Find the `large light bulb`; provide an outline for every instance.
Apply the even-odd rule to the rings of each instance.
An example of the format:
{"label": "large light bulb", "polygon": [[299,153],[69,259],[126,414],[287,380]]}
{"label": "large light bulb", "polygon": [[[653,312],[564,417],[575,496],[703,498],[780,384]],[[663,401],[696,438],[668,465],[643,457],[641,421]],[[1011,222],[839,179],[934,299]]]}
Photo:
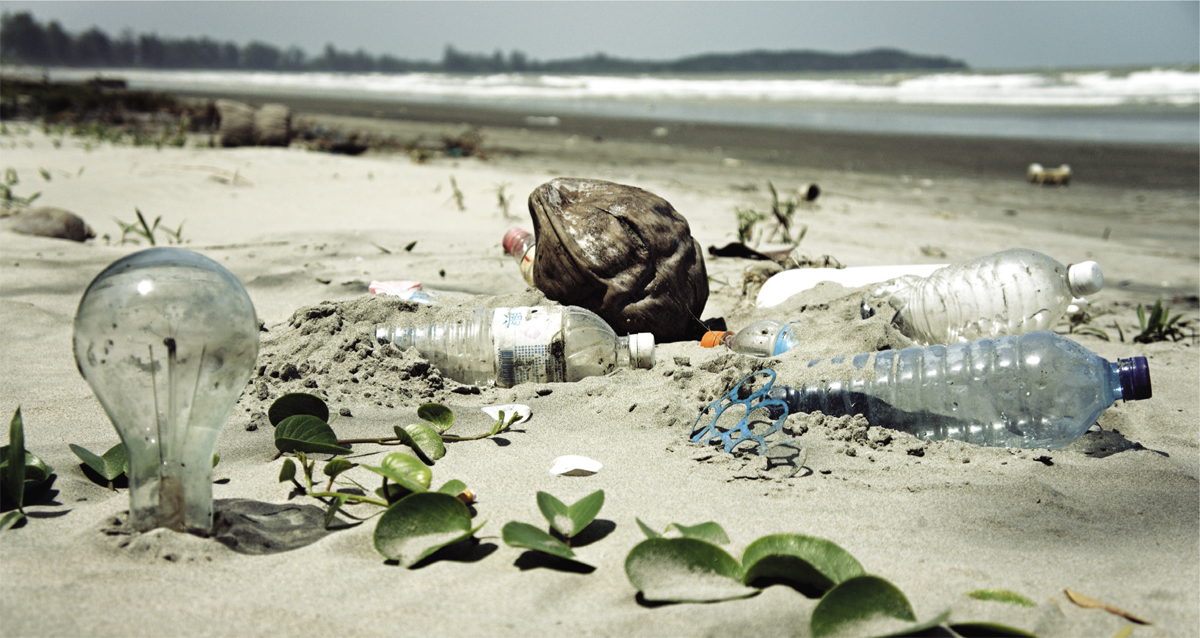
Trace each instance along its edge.
{"label": "large light bulb", "polygon": [[140,532],[159,527],[205,534],[213,527],[212,458],[218,435],[253,370],[258,350],[258,322],[252,302],[239,281],[221,265],[199,254],[176,248],[150,248],[113,262],[91,282],[80,302],[74,324],[74,352],[79,371],[92,388],[125,445],[129,466],[130,524]]}

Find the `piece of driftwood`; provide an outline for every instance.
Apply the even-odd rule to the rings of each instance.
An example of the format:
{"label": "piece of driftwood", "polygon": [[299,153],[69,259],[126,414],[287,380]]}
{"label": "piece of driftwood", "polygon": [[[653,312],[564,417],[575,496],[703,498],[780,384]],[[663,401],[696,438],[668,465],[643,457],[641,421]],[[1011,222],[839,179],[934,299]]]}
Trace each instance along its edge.
{"label": "piece of driftwood", "polygon": [[255,109],[248,105],[231,100],[222,99],[215,101],[219,116],[218,136],[220,145],[224,147],[237,147],[254,145],[256,141],[254,122],[255,118]]}
{"label": "piece of driftwood", "polygon": [[35,209],[24,210],[3,219],[3,227],[13,232],[29,235],[63,239],[79,242],[83,242],[96,236],[94,230],[80,217],[64,209],[49,207],[43,207]]}
{"label": "piece of driftwood", "polygon": [[1037,163],[1029,164],[1027,171],[1027,179],[1030,183],[1044,185],[1059,185],[1066,186],[1070,183],[1072,176],[1072,171],[1070,165],[1064,164],[1056,168],[1046,168]]}
{"label": "piece of driftwood", "polygon": [[257,144],[261,146],[286,146],[290,143],[291,129],[291,113],[287,106],[273,103],[264,105],[254,113],[254,126]]}
{"label": "piece of driftwood", "polygon": [[557,178],[536,188],[528,198],[537,244],[533,268],[536,285],[549,299],[589,309],[607,321],[619,335],[650,331],[659,342],[698,338],[705,328],[698,322],[709,294],[707,275],[700,246],[691,235],[687,221],[666,200],[640,188],[592,179]]}

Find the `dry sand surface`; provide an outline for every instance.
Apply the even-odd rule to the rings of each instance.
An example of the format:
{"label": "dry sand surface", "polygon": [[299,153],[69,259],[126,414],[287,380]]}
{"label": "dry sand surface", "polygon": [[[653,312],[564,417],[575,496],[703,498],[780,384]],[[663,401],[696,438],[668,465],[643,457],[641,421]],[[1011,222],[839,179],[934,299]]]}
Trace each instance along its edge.
{"label": "dry sand surface", "polygon": [[[733,555],[762,535],[791,532],[827,537],[905,592],[922,621],[949,610],[953,621],[997,621],[1045,636],[1114,636],[1131,623],[1122,617],[1069,603],[1066,587],[1149,619],[1132,636],[1189,636],[1200,630],[1200,375],[1195,341],[1136,344],[1135,304],[1183,296],[1174,309],[1195,318],[1200,236],[1196,190],[1099,183],[1080,170],[1070,188],[1042,188],[1023,183],[1023,166],[1007,177],[979,177],[924,168],[867,173],[772,163],[676,145],[670,135],[642,142],[574,137],[546,130],[484,129],[486,145],[524,152],[414,164],[406,155],[346,157],[290,149],[162,150],[62,142],[18,131],[1,139],[4,166],[19,172],[18,194],[43,191],[38,204],[66,208],[84,217],[101,237],[83,244],[4,232],[0,237],[0,414],[24,413],[27,448],[57,469],[54,502],[30,507],[27,525],[0,534],[2,629],[5,636],[90,636],[295,635],[314,632],[353,635],[806,635],[815,601],[782,584],[749,599],[711,604],[641,605],[622,567],[628,551],[643,538],[635,517],[656,528],[716,520],[729,533]],[[867,436],[859,421],[794,416],[808,453],[806,466],[792,478],[775,477],[754,458],[734,458],[687,442],[697,411],[763,362],[685,342],[658,345],[655,366],[567,384],[533,384],[466,394],[407,354],[387,354],[369,338],[376,324],[414,315],[411,306],[366,294],[370,280],[418,279],[448,307],[537,303],[499,243],[507,227],[529,223],[523,198],[554,176],[591,177],[643,187],[673,203],[703,247],[733,241],[736,207],[766,207],[768,179],[783,190],[817,182],[823,195],[797,215],[809,228],[801,246],[815,259],[828,254],[847,266],[958,261],[1016,246],[1042,251],[1065,263],[1095,259],[1110,285],[1094,298],[1095,323],[1113,338],[1078,335],[1079,343],[1108,359],[1147,356],[1154,384],[1154,399],[1113,406],[1084,440],[1063,450],[1010,450]],[[316,505],[281,483],[265,409],[287,390],[325,393],[333,409],[349,411],[333,425],[343,437],[386,436],[428,400],[444,402],[470,427],[482,405],[516,402],[532,406],[533,419],[497,439],[455,443],[434,468],[434,483],[460,478],[477,493],[478,541],[411,570],[387,563],[371,546],[372,523],[333,533],[300,549],[264,555],[239,554],[214,540],[160,530],[133,536],[112,531],[129,498],[88,480],[67,444],[103,451],[118,438],[74,363],[70,344],[74,312],[87,283],[109,263],[139,248],[114,242],[136,209],[182,231],[186,247],[219,261],[244,283],[264,324],[257,372],[220,436],[215,498]],[[754,310],[743,295],[743,274],[755,261],[708,257],[711,293],[703,318],[725,317],[732,330],[760,317],[803,320],[805,341],[774,364],[783,383],[809,359],[911,345],[879,315],[865,322],[855,317],[864,292],[825,284],[770,310]],[[560,570],[502,543],[499,530],[508,520],[542,524],[534,493],[543,489],[570,503],[599,488],[607,494],[599,519],[604,535],[576,551],[594,572]],[[582,454],[605,465],[592,477],[558,477],[548,472],[556,456]],[[1034,609],[970,599],[963,594],[976,589],[1011,589],[1035,601]],[[391,449],[356,444],[352,461],[372,464]],[[394,131],[461,132],[461,127],[396,122]],[[497,186],[516,197],[508,217],[497,204]],[[378,122],[328,117],[329,126],[381,126]],[[451,178],[463,192],[465,211],[453,202]],[[352,367],[346,352],[374,351]]]}

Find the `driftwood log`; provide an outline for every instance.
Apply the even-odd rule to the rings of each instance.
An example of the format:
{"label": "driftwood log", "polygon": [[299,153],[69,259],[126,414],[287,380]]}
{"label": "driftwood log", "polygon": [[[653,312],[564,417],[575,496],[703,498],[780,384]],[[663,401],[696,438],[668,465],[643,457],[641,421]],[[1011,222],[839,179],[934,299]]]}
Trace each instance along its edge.
{"label": "driftwood log", "polygon": [[266,104],[260,109],[235,101],[222,99],[215,102],[219,117],[218,133],[220,145],[224,147],[234,147],[260,145],[269,146],[287,146],[290,140],[291,132],[290,126],[291,118],[290,110],[283,104]]}
{"label": "driftwood log", "polygon": [[699,338],[705,328],[698,322],[708,297],[708,282],[701,247],[691,235],[687,221],[667,201],[647,191],[635,187],[592,179],[558,178],[536,188],[528,199],[537,245],[533,267],[535,284],[551,301],[588,308],[607,321],[619,335],[649,331],[660,342]]}
{"label": "driftwood log", "polygon": [[29,210],[23,210],[3,219],[0,226],[12,232],[23,234],[83,242],[96,236],[94,231],[82,218],[64,209],[48,207]]}

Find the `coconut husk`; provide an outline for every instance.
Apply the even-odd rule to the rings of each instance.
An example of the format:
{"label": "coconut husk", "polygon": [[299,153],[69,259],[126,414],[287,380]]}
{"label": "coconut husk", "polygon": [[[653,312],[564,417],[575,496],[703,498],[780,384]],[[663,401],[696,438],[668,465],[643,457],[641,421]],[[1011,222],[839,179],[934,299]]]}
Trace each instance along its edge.
{"label": "coconut husk", "polygon": [[534,264],[534,281],[547,298],[569,305],[577,305],[593,311],[608,322],[618,334],[649,332],[660,342],[699,338],[705,329],[698,321],[709,295],[707,276],[700,245],[691,235],[687,221],[665,200],[640,188],[592,179],[558,178],[536,188],[528,199],[537,243]]}
{"label": "coconut husk", "polygon": [[82,242],[95,237],[95,232],[82,218],[64,209],[49,207],[44,207],[36,209],[23,210],[4,219],[2,225],[6,229],[17,233]]}

